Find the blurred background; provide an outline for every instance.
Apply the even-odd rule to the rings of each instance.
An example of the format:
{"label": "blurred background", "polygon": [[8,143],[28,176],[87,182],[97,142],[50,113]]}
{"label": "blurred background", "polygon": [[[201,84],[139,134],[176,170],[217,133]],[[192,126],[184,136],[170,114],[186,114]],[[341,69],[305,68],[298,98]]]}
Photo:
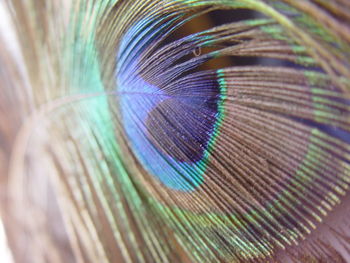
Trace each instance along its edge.
{"label": "blurred background", "polygon": [[2,221],[0,219],[0,262],[3,263],[13,263],[13,262],[10,251],[8,247],[6,238]]}

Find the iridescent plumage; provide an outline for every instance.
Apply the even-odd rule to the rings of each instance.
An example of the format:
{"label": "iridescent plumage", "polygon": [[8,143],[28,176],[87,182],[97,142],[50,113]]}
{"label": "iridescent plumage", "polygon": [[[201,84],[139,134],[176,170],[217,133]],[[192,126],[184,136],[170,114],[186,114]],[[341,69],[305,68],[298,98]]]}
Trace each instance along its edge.
{"label": "iridescent plumage", "polygon": [[[162,0],[125,1],[99,0],[63,1],[12,0],[4,2],[13,18],[12,32],[17,36],[18,46],[8,54],[1,51],[0,62],[7,67],[0,75],[4,84],[0,115],[0,141],[2,146],[4,183],[7,199],[3,203],[4,218],[15,257],[20,262],[189,262],[345,262],[350,259],[349,251],[350,117],[350,6],[347,0],[279,0]],[[222,24],[181,36],[191,21],[207,19],[216,10],[232,10],[232,17],[240,10],[255,10],[249,18]],[[28,250],[16,234],[25,231],[31,246]],[[38,221],[22,217],[23,210],[40,215]],[[255,58],[251,65],[243,58]],[[47,189],[53,190],[43,202]],[[50,243],[50,249],[45,249],[45,242]],[[63,234],[56,229],[65,229]]]}

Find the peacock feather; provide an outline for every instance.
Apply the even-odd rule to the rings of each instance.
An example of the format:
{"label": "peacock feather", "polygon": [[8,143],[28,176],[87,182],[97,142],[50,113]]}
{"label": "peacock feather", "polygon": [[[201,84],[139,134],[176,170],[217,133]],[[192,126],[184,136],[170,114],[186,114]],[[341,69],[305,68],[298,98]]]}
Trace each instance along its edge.
{"label": "peacock feather", "polygon": [[16,262],[36,263],[99,262],[189,263],[278,262],[328,263],[350,262],[350,2],[345,0],[33,0],[5,0],[0,2],[2,20],[0,30],[0,173],[1,209],[10,247]]}

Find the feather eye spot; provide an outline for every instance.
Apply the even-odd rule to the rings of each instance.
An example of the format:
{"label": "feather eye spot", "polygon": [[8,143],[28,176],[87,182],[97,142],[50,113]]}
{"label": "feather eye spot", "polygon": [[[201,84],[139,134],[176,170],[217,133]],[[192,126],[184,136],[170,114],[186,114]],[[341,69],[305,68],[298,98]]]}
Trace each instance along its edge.
{"label": "feather eye spot", "polygon": [[148,115],[146,123],[149,140],[163,153],[179,162],[183,162],[191,164],[200,161],[203,157],[204,152],[210,138],[213,127],[216,121],[216,105],[210,108],[201,106],[201,105],[197,108],[174,99],[168,99],[158,104]]}

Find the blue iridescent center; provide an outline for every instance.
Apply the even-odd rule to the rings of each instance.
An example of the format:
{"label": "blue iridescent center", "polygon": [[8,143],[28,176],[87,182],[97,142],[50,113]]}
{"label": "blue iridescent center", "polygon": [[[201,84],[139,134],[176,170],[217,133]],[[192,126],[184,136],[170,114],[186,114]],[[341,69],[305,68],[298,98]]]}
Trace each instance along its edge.
{"label": "blue iridescent center", "polygon": [[[129,52],[131,39],[135,39],[136,28],[132,27],[123,39],[118,57],[117,74],[117,88],[119,96],[119,102],[122,121],[131,148],[144,169],[159,180],[170,189],[187,192],[194,190],[203,183],[209,156],[209,149],[216,131],[216,127],[220,116],[219,107],[221,95],[218,82],[209,78],[202,82],[199,77],[187,87],[181,86],[169,89],[159,87],[146,81],[138,71],[138,57],[128,61],[126,68],[125,63],[127,59],[125,55]],[[143,41],[147,41],[147,38],[143,37]]]}

